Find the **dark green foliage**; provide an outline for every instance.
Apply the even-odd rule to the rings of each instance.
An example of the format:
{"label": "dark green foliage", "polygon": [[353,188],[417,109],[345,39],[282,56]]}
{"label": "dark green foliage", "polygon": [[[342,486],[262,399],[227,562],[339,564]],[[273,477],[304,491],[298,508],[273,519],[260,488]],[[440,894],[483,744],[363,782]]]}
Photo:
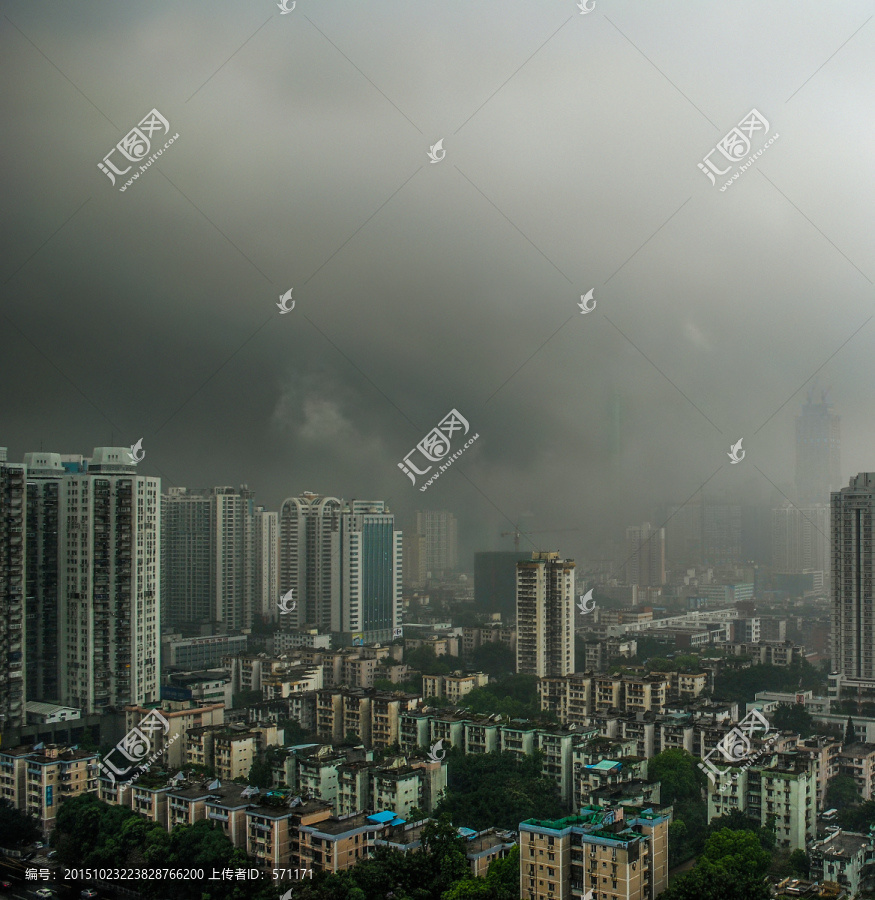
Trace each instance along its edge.
{"label": "dark green foliage", "polygon": [[724,700],[752,702],[758,691],[794,692],[799,689],[806,690],[822,690],[825,686],[825,681],[820,671],[804,660],[791,666],[754,665],[747,668],[735,669],[727,666],[715,677],[714,696]]}
{"label": "dark green foliage", "polygon": [[729,814],[712,819],[707,828],[707,837],[725,829],[733,831],[746,831],[754,833],[758,838],[761,848],[769,852],[774,849],[777,841],[775,829],[775,819],[773,815],[766,826],[760,826],[759,820],[750,817],[738,810],[732,810]]}
{"label": "dark green foliage", "polygon": [[485,878],[474,878],[469,876],[457,882],[447,891],[442,894],[441,900],[518,900],[520,895],[519,884],[519,847],[515,846],[504,859],[495,859],[490,865]]}
{"label": "dark green foliage", "polygon": [[480,671],[493,677],[499,677],[516,672],[516,655],[507,645],[499,642],[487,642],[476,648],[471,655],[471,668],[475,671]]}
{"label": "dark green foliage", "polygon": [[[378,848],[371,858],[360,861],[352,868],[337,874],[325,875],[321,873],[294,886],[294,900],[381,900],[391,893],[395,900],[439,900],[459,882],[467,880],[469,868],[465,853],[465,844],[457,835],[454,826],[446,817],[425,826],[422,832],[422,851],[404,854],[393,849]],[[504,896],[497,894],[495,900],[505,900]]]}
{"label": "dark green foliage", "polygon": [[852,718],[849,716],[846,727],[843,744],[848,745],[854,743],[856,739],[855,736],[855,730],[853,724]]}
{"label": "dark green foliage", "polygon": [[875,822],[875,801],[869,800],[857,805],[848,807],[838,812],[838,822],[843,830],[866,834]]}
{"label": "dark green foliage", "polygon": [[242,709],[254,704],[262,702],[263,698],[261,691],[249,690],[251,691],[242,691],[233,695],[232,700],[232,706],[236,709]]}
{"label": "dark green foliage", "polygon": [[804,850],[800,849],[794,849],[789,857],[788,863],[793,875],[799,878],[808,878],[810,870],[810,861],[808,856]]}
{"label": "dark green foliage", "polygon": [[669,749],[655,756],[648,761],[648,781],[661,783],[661,804],[674,806],[674,816],[669,828],[669,863],[671,867],[680,864],[701,851],[706,834],[707,816],[707,803],[703,796],[703,790],[707,784],[707,776],[696,766],[697,760],[683,749]]}
{"label": "dark green foliage", "polygon": [[460,668],[460,662],[458,658],[447,655],[437,656],[432,647],[425,645],[409,651],[405,655],[405,662],[412,668],[417,670],[426,675],[448,674]]}
{"label": "dark green foliage", "polygon": [[396,683],[384,678],[375,678],[373,686],[377,690],[393,692],[401,691],[422,696],[422,677],[418,676],[410,681]]}
{"label": "dark green foliage", "polygon": [[825,799],[826,808],[835,808],[840,811],[862,804],[863,799],[853,777],[846,775],[836,775],[828,781]]}
{"label": "dark green foliage", "polygon": [[287,746],[315,742],[315,734],[308,732],[302,727],[297,719],[283,718],[278,720],[278,727],[284,730],[284,744]]}
{"label": "dark green foliage", "polygon": [[758,838],[750,832],[723,829],[708,838],[701,856],[692,870],[681,876],[660,896],[660,900],[770,900],[770,891],[764,880],[771,862],[770,854],[761,847]]}
{"label": "dark green foliage", "polygon": [[551,713],[541,712],[537,688],[538,678],[530,675],[511,675],[501,680],[473,690],[463,697],[460,704],[474,712],[487,715],[500,714],[509,718],[537,719],[541,718],[551,720],[555,717]]}
{"label": "dark green foliage", "polygon": [[[60,863],[75,867],[127,867],[202,868],[211,875],[213,869],[248,867],[246,853],[236,848],[210,820],[202,820],[193,825],[176,826],[170,834],[162,827],[125,808],[104,803],[92,794],[84,794],[63,802],[58,812],[53,842],[58,850]],[[144,897],[177,900],[201,900],[203,885],[196,881],[154,881],[139,881],[137,888]],[[277,895],[271,885],[269,890],[257,882],[233,881],[210,882],[210,900],[242,900],[248,898],[267,900]]]}
{"label": "dark green foliage", "polygon": [[795,732],[804,738],[811,736],[816,730],[811,715],[802,704],[780,704],[773,714],[773,723],[778,730]]}
{"label": "dark green foliage", "polygon": [[41,838],[42,832],[37,820],[26,813],[15,808],[10,801],[3,798],[0,802],[0,848],[13,849],[33,843]]}
{"label": "dark green foliage", "polygon": [[448,814],[455,824],[479,830],[493,826],[516,831],[520,822],[528,818],[548,819],[560,817],[564,813],[556,783],[541,774],[542,756],[539,752],[531,756],[519,757],[512,753],[466,754],[452,747],[447,756],[448,768],[448,788],[435,810],[439,814]]}

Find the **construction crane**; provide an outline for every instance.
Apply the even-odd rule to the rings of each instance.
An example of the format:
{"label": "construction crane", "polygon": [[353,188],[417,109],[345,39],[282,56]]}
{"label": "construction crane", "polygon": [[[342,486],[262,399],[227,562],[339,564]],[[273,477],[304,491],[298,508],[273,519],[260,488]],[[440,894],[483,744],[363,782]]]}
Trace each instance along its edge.
{"label": "construction crane", "polygon": [[527,532],[523,532],[518,530],[501,532],[501,536],[513,536],[515,552],[519,552],[520,546],[520,537],[538,534],[547,534],[571,532],[580,532],[581,528],[567,528],[565,529],[558,529]]}

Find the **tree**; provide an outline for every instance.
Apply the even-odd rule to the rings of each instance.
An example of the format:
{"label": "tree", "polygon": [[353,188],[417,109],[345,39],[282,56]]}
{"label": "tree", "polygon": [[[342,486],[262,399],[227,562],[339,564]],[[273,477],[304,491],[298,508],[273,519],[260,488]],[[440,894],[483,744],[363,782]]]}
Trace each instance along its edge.
{"label": "tree", "polygon": [[661,804],[674,806],[673,820],[669,827],[669,864],[674,867],[700,852],[705,838],[707,822],[707,804],[702,795],[708,780],[696,764],[696,759],[683,749],[668,749],[648,760],[648,781],[661,783]]}
{"label": "tree", "polygon": [[270,788],[273,784],[273,775],[272,768],[269,761],[265,757],[261,756],[254,760],[248,776],[248,784],[260,788]]}
{"label": "tree", "polygon": [[810,861],[808,856],[804,850],[800,849],[794,849],[790,855],[788,860],[788,864],[795,877],[808,879],[810,870]]}
{"label": "tree", "polygon": [[447,756],[448,770],[448,786],[436,808],[436,814],[448,814],[455,824],[479,830],[493,826],[516,831],[520,822],[529,818],[556,819],[564,813],[556,783],[542,774],[542,753],[521,757],[511,753],[467,754],[456,748],[451,748]]}
{"label": "tree", "polygon": [[855,731],[852,719],[849,715],[846,727],[843,746],[851,744],[855,742]]}
{"label": "tree", "polygon": [[803,705],[795,704],[780,704],[775,711],[773,717],[773,723],[779,730],[795,732],[805,739],[815,732],[813,718]]}
{"label": "tree", "polygon": [[405,655],[405,661],[410,667],[419,671],[426,675],[450,674],[458,665],[458,660],[447,655],[437,656],[433,648],[428,645],[424,645],[409,651]]}
{"label": "tree", "polygon": [[263,701],[262,691],[249,690],[247,691],[242,691],[232,696],[232,704],[233,708],[238,709],[244,708]]}
{"label": "tree", "polygon": [[825,799],[827,808],[835,808],[840,810],[859,805],[863,799],[854,778],[848,775],[836,775],[828,781]]}
{"label": "tree", "polygon": [[514,652],[505,644],[498,642],[487,642],[474,649],[471,658],[472,668],[494,677],[499,677],[515,672],[516,666],[516,657]]}
{"label": "tree", "polygon": [[32,843],[42,838],[42,832],[38,822],[35,818],[14,807],[10,801],[3,798],[0,802],[0,847],[12,849]]}

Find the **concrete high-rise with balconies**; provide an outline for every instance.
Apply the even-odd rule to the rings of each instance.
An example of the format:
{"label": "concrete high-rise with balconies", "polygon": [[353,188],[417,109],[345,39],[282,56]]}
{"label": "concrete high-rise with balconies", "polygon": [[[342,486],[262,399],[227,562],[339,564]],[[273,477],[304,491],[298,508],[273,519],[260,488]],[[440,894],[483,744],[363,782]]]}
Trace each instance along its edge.
{"label": "concrete high-rise with balconies", "polygon": [[307,626],[334,633],[340,643],[357,645],[390,640],[401,633],[402,533],[395,528],[394,516],[383,501],[359,500],[344,501],[307,492],[299,497],[285,500],[280,510],[280,592],[294,591],[295,609],[280,616],[281,627],[290,630]]}
{"label": "concrete high-rise with balconies", "polygon": [[575,561],[560,559],[558,552],[535,551],[531,560],[517,562],[517,673],[544,677],[560,677],[575,672],[574,629]]}
{"label": "concrete high-rise with balconies", "polygon": [[3,662],[0,672],[0,730],[23,725],[26,720],[26,670],[24,654],[27,639],[25,617],[26,555],[25,537],[27,514],[26,467],[21,464],[7,463],[5,448],[0,448],[0,652]]}
{"label": "concrete high-rise with balconies", "polygon": [[139,703],[156,702],[159,698],[160,610],[160,478],[137,475],[128,448],[96,447],[85,474],[71,474],[60,482],[58,594],[60,701],[89,713]]}

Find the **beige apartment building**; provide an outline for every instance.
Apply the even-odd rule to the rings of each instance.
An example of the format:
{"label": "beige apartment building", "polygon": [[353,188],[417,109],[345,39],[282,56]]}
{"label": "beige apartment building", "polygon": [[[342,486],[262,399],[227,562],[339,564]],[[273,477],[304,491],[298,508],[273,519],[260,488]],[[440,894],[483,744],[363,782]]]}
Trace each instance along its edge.
{"label": "beige apartment building", "polygon": [[150,732],[151,753],[166,751],[160,758],[162,765],[179,769],[186,761],[185,736],[189,729],[220,725],[224,722],[224,703],[206,703],[195,701],[165,701],[155,704],[125,707],[126,728],[128,732],[137,727],[153,710],[157,710],[169,724],[169,730],[165,735],[162,730]]}
{"label": "beige apartment building", "polygon": [[450,675],[423,675],[423,698],[436,697],[442,697],[454,703],[458,702],[475,688],[487,685],[490,678],[482,672],[465,674],[457,673]]}
{"label": "beige apartment building", "polygon": [[520,896],[526,900],[579,900],[587,891],[593,891],[598,900],[652,900],[668,886],[668,830],[671,817],[669,809],[619,809],[613,810],[585,807],[580,815],[551,821],[529,820],[520,824]]}

